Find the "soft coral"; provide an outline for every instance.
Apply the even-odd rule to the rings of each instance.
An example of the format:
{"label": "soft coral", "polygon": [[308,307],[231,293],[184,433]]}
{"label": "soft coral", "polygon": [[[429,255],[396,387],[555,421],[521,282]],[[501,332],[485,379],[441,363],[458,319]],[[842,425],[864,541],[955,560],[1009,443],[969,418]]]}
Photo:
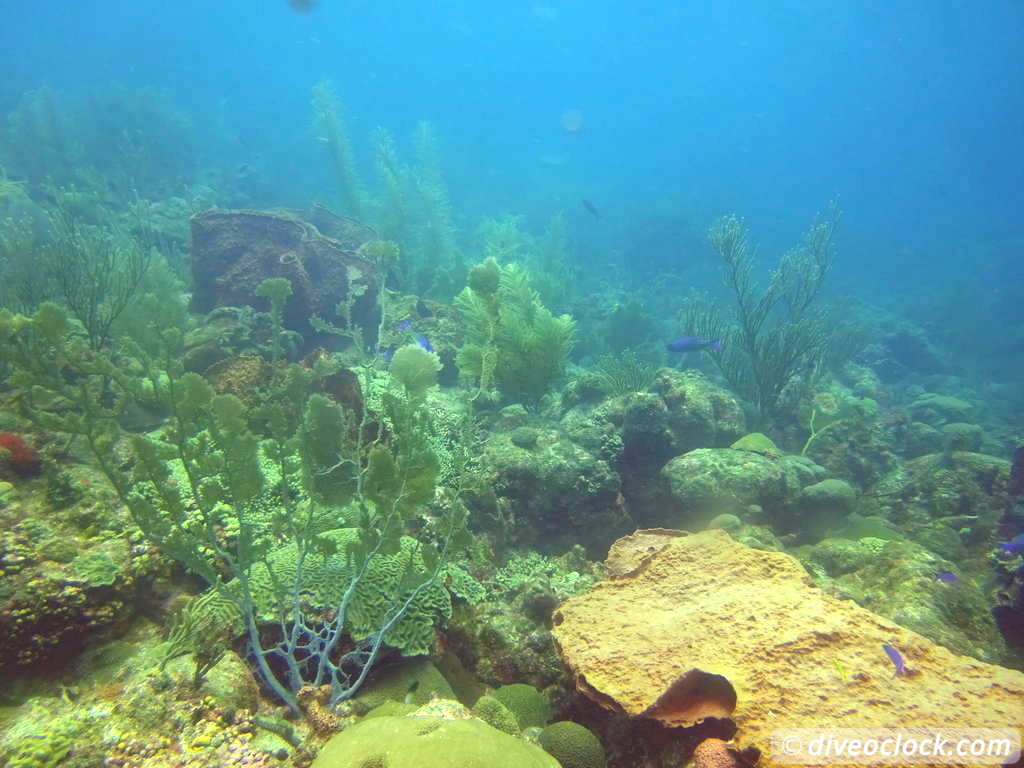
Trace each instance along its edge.
{"label": "soft coral", "polygon": [[0,436],[0,460],[6,453],[6,465],[20,477],[31,477],[40,474],[42,465],[38,452],[21,437],[15,433],[3,432]]}

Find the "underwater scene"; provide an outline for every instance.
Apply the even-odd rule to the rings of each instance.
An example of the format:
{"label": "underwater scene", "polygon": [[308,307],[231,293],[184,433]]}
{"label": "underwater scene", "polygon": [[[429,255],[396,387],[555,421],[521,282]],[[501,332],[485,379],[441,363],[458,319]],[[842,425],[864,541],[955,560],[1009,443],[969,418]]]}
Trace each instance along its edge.
{"label": "underwater scene", "polygon": [[1021,765],[1024,694],[1024,3],[945,0],[590,0],[120,0],[0,1],[0,767],[29,768],[764,768],[786,765]]}

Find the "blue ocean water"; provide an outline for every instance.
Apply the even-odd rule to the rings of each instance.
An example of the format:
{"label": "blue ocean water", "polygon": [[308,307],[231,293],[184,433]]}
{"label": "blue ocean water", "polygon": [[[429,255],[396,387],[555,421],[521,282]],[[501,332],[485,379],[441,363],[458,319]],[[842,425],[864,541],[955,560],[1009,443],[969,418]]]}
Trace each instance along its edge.
{"label": "blue ocean water", "polygon": [[[847,218],[838,275],[874,293],[899,293],[905,286],[975,274],[995,289],[1013,276],[1001,254],[1020,245],[1024,69],[1020,44],[1024,10],[1020,2],[755,2],[508,2],[317,2],[304,14],[282,0],[82,2],[3,2],[1,105],[11,105],[22,91],[46,84],[71,94],[110,83],[161,88],[192,121],[207,163],[248,163],[265,168],[283,200],[323,195],[329,182],[310,132],[309,89],[323,77],[336,82],[357,147],[377,125],[406,137],[419,119],[436,123],[454,206],[466,219],[503,210],[544,218],[559,207],[573,213],[574,235],[594,248],[624,247],[643,218],[674,216],[698,232],[724,210],[743,214],[767,253],[786,249],[828,200],[839,196]],[[597,233],[576,200],[581,196],[599,203],[606,220]],[[565,134],[559,116],[578,109],[585,121],[579,133]],[[972,246],[986,246],[986,258],[973,253]]]}

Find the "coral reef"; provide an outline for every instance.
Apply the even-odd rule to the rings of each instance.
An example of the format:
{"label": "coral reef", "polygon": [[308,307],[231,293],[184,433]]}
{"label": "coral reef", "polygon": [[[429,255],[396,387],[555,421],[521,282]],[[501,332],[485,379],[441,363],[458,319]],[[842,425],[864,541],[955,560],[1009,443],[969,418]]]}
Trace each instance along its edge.
{"label": "coral reef", "polygon": [[542,727],[549,721],[551,716],[550,705],[543,695],[530,685],[517,683],[502,686],[495,690],[491,695],[513,713],[521,730],[537,727]]}
{"label": "coral reef", "polygon": [[[856,538],[827,538],[809,547],[797,549],[795,553],[816,579],[818,586],[855,600],[859,605],[915,631],[955,652],[993,663],[1010,664],[1013,660],[988,612],[990,601],[984,584],[987,579],[979,574],[966,573],[955,563],[931,552],[911,541],[903,540],[898,533],[888,540],[867,536]],[[943,580],[938,576],[944,573],[955,574],[952,579]]]}
{"label": "coral reef", "polygon": [[[330,81],[312,89],[313,132],[331,168],[274,177],[303,158],[262,156],[236,142],[228,114],[204,116],[200,132],[154,88],[12,91],[0,128],[0,739],[0,765],[112,768],[606,768],[744,768],[774,765],[768,734],[785,726],[1015,725],[1022,718],[1024,617],[1024,454],[1018,369],[1023,337],[1009,282],[988,305],[980,288],[954,288],[948,303],[881,292],[890,309],[827,292],[840,214],[834,205],[776,265],[760,265],[742,218],[726,215],[701,234],[709,213],[692,201],[666,218],[639,196],[623,209],[612,185],[536,187],[519,212],[454,205],[501,180],[457,145],[461,187],[448,188],[438,129],[420,120],[406,142],[380,127],[362,152]],[[311,197],[332,170],[340,216],[318,203],[302,211],[271,207]],[[999,269],[1015,268],[1010,247]]]}

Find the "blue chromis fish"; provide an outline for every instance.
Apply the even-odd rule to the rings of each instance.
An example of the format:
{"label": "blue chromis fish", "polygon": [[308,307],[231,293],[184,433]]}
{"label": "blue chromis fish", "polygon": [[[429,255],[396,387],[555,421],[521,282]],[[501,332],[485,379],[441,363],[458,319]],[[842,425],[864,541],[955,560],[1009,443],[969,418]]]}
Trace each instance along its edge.
{"label": "blue chromis fish", "polygon": [[941,570],[936,573],[936,579],[941,582],[949,584],[954,583],[960,578],[954,572],[946,570]]}
{"label": "blue chromis fish", "polygon": [[597,208],[593,203],[588,200],[584,198],[581,201],[582,206],[593,216],[597,219],[602,219],[601,215]]}
{"label": "blue chromis fish", "polygon": [[666,343],[666,349],[671,352],[681,353],[709,349],[716,351],[722,350],[722,344],[719,339],[695,337],[693,336],[684,336]]}
{"label": "blue chromis fish", "polygon": [[882,647],[895,668],[894,677],[906,675],[907,673],[906,663],[900,651],[890,644],[886,643]]}
{"label": "blue chromis fish", "polygon": [[412,324],[412,317],[408,317],[403,320],[397,325],[397,329],[402,330],[406,330],[410,328]]}
{"label": "blue chromis fish", "polygon": [[416,343],[423,349],[428,352],[434,352],[434,349],[428,340],[424,335],[421,334],[417,336]]}
{"label": "blue chromis fish", "polygon": [[997,546],[1004,552],[1010,554],[1024,554],[1024,532],[1007,541],[1001,542],[997,542]]}

